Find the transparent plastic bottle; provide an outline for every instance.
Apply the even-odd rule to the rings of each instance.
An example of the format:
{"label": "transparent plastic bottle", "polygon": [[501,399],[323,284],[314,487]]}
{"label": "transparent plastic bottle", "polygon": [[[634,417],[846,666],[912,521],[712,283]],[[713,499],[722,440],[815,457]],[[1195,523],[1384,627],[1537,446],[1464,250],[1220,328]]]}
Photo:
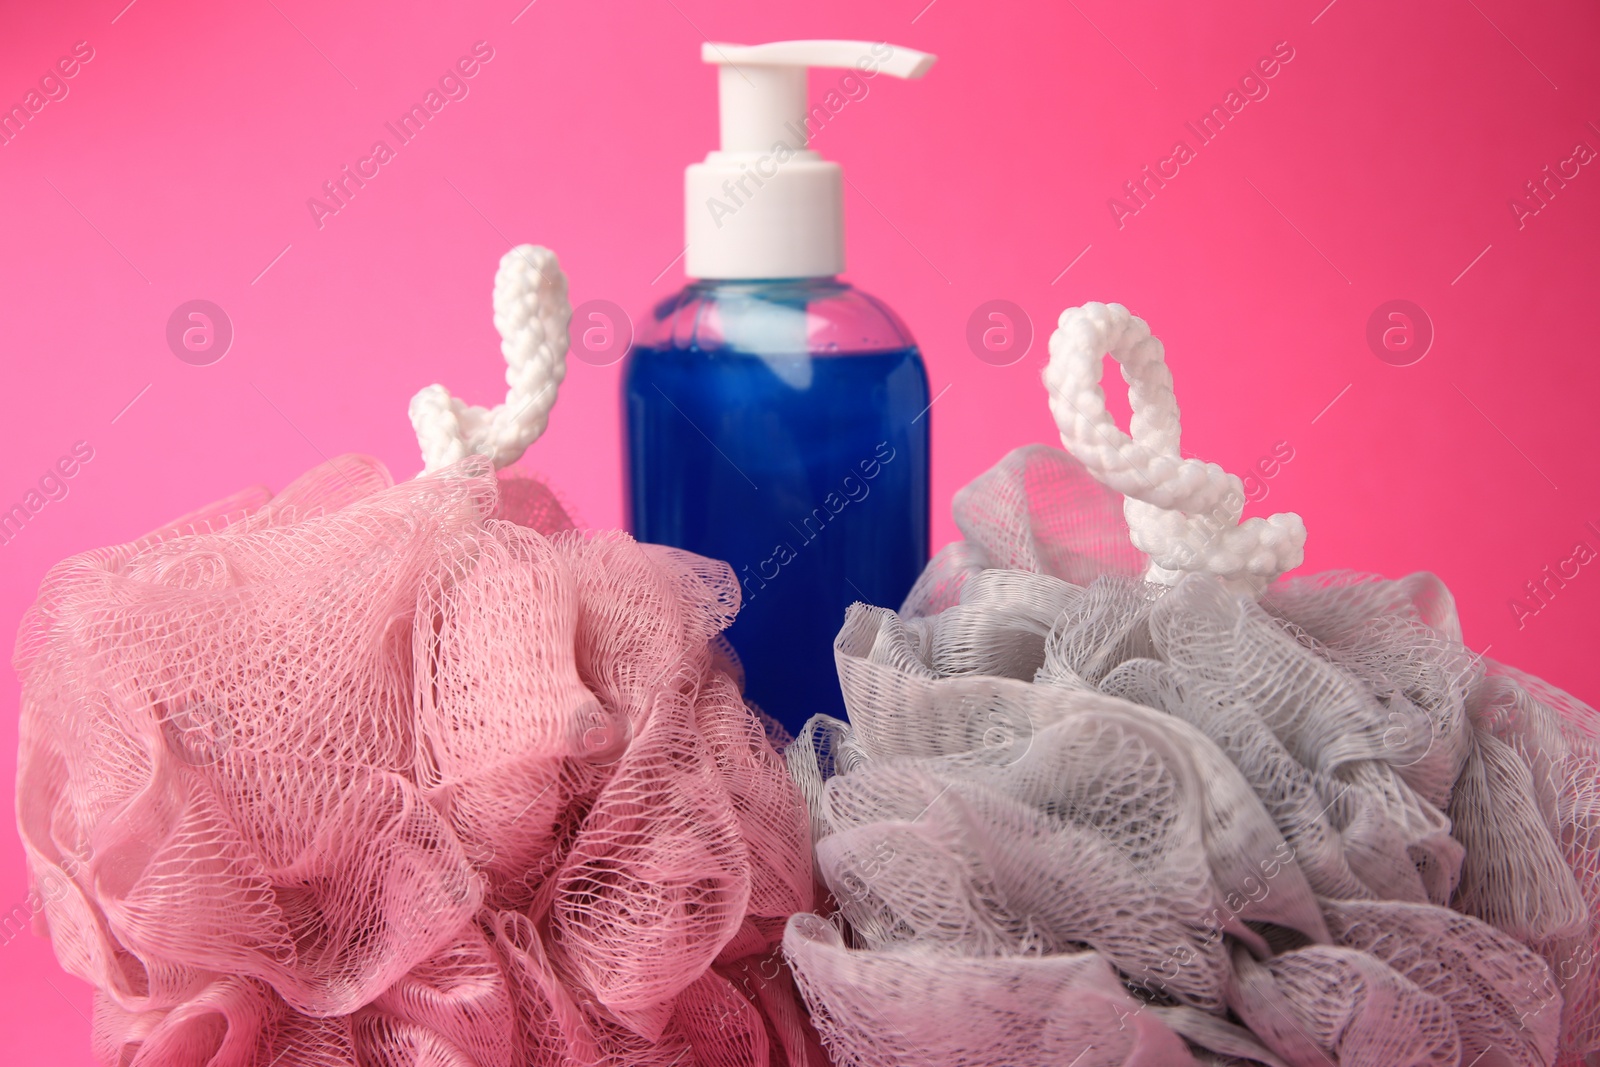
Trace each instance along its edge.
{"label": "transparent plastic bottle", "polygon": [[731,563],[742,587],[743,606],[728,635],[746,669],[748,697],[794,732],[814,713],[843,714],[831,646],[850,602],[898,607],[927,560],[929,537],[929,388],[921,356],[904,323],[880,301],[832,277],[776,280],[696,281],[658,305],[638,335],[623,372],[628,524],[639,540],[667,544]]}

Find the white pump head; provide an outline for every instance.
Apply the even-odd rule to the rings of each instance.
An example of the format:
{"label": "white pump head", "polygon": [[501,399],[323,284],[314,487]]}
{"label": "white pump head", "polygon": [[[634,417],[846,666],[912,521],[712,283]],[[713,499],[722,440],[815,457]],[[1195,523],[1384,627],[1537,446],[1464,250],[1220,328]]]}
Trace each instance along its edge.
{"label": "white pump head", "polygon": [[[686,271],[690,277],[720,279],[828,277],[843,271],[842,171],[808,148],[809,139],[850,104],[865,99],[877,74],[919,79],[932,66],[935,56],[880,42],[817,40],[780,42],[751,46],[705,43],[702,61],[719,66],[721,148],[686,169]],[[814,66],[849,68],[816,107],[807,108],[807,69]]]}

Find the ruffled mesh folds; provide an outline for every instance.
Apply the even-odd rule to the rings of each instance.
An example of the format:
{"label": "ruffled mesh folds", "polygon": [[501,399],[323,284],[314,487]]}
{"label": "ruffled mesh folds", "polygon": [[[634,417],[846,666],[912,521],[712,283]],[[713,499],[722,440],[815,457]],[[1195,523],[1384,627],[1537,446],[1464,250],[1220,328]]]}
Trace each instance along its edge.
{"label": "ruffled mesh folds", "polygon": [[1466,650],[1450,593],[1430,574],[1393,581],[1341,573],[1279,582],[1258,603],[1200,575],[1165,589],[1139,580],[1144,560],[1130,548],[1118,501],[1064,451],[1021,448],[956,496],[955,517],[965,539],[937,554],[899,612],[856,604],[834,646],[850,722],[815,718],[785,754],[808,807],[826,908],[791,919],[783,947],[824,1041],[838,1064],[1069,1065],[1569,1065],[1600,1048],[1596,942],[1600,716],[1571,696]]}
{"label": "ruffled mesh folds", "polygon": [[15,660],[24,683],[17,809],[29,866],[61,964],[97,987],[93,1042],[100,1061],[120,1067],[636,1064],[797,1067],[824,1062],[777,948],[788,916],[813,906],[807,813],[761,720],[746,706],[721,634],[738,608],[738,585],[726,565],[610,534],[580,535],[542,483],[502,476],[476,457],[396,487],[375,461],[348,456],[313,471],[276,496],[248,490],[131,544],[84,554],[52,569],[22,627]]}
{"label": "ruffled mesh folds", "polygon": [[793,742],[743,701],[737,660],[721,635],[739,606],[728,566],[614,534],[580,534],[541,483],[497,476],[478,458],[395,487],[375,461],[345,456],[275,495],[249,489],[130,544],[88,553],[53,568],[20,631],[15,660],[23,681],[17,816],[46,931],[64,967],[94,984],[96,1056],[116,1067],[496,1067],[592,1065],[847,1067],[1183,1067],[1189,1065],[1575,1067],[1600,1049],[1600,716],[1565,692],[1466,650],[1450,594],[1434,576],[1323,575],[1275,583],[1258,602],[1197,575],[1169,588],[1144,583],[1118,500],[1065,452],[1017,450],[956,496],[961,541],[937,554],[899,611],[857,604],[843,621],[835,652],[850,722],[816,717]]}

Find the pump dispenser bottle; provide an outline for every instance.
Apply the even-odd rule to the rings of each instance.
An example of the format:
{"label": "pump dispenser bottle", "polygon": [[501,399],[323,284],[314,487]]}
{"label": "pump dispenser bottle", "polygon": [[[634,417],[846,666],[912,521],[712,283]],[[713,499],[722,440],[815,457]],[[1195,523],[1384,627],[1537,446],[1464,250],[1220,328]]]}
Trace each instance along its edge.
{"label": "pump dispenser bottle", "polygon": [[[847,111],[881,85],[879,75],[920,78],[935,57],[879,42],[795,41],[752,46],[707,43],[701,58],[720,67],[721,149],[686,169],[686,272],[694,281],[653,309],[623,367],[629,528],[641,540],[671,545],[730,562],[742,586],[743,606],[728,635],[745,667],[748,697],[794,732],[814,713],[844,715],[831,646],[850,602],[898,607],[927,560],[929,508],[929,389],[921,356],[906,326],[883,303],[835,277],[844,269],[841,169],[807,147],[822,123],[855,120]],[[807,70],[811,67],[847,68],[821,104],[807,109]]]}

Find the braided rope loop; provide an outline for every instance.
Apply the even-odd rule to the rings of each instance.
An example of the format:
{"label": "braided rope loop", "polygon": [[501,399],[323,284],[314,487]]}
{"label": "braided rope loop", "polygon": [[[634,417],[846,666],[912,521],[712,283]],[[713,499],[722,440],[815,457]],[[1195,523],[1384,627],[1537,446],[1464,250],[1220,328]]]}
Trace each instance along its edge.
{"label": "braided rope loop", "polygon": [[445,387],[436,383],[421,390],[411,399],[409,411],[428,473],[475,453],[490,456],[496,469],[511,464],[544,432],[560,383],[565,376],[571,312],[566,279],[552,250],[524,243],[503,255],[496,274],[493,299],[495,329],[501,334],[508,389],[505,402],[489,410],[454,398]]}
{"label": "braided rope loop", "polygon": [[[1125,496],[1124,510],[1133,544],[1150,557],[1147,580],[1170,585],[1192,572],[1216,574],[1237,591],[1258,592],[1278,576],[1302,563],[1306,532],[1300,516],[1289,512],[1240,522],[1245,500],[1242,481],[1217,465],[1181,456],[1179,411],[1161,342],[1151,334],[1148,325],[1121,305],[1093,302],[1063,311],[1049,345],[1050,359],[1044,373],[1050,407],[1064,446],[1101,482]],[[1118,360],[1129,391],[1131,435],[1122,431],[1108,412],[1100,380],[1105,353]]]}

